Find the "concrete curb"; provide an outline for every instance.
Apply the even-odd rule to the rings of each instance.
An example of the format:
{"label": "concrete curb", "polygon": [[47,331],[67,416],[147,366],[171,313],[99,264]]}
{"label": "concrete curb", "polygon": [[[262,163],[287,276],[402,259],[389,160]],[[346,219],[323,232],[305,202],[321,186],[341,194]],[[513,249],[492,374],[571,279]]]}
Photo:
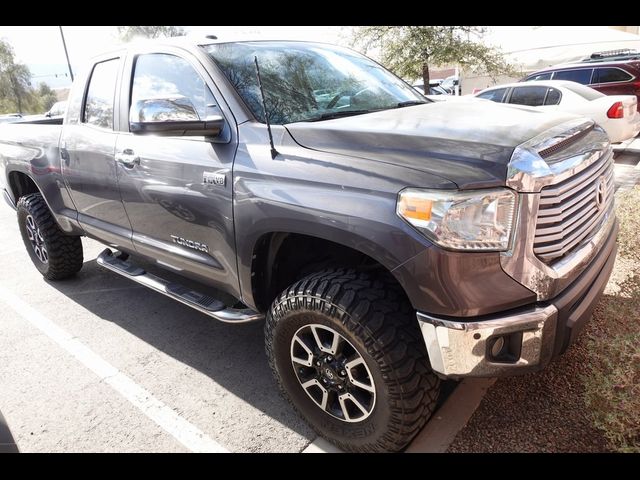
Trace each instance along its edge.
{"label": "concrete curb", "polygon": [[405,453],[444,453],[455,438],[459,431],[463,429],[480,404],[489,388],[495,383],[496,378],[470,378],[463,380],[460,384],[433,415],[429,421],[406,450]]}

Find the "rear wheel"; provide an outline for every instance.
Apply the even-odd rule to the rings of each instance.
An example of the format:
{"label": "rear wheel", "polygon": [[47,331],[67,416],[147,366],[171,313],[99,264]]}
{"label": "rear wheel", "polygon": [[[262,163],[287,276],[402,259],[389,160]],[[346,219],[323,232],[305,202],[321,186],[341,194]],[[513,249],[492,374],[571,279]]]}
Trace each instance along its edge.
{"label": "rear wheel", "polygon": [[83,251],[80,237],[66,235],[58,226],[41,194],[37,193],[21,197],[17,205],[17,212],[20,231],[25,245],[33,263],[46,279],[59,280],[67,278],[78,272],[83,264]]}
{"label": "rear wheel", "polygon": [[432,371],[413,310],[395,283],[352,270],[337,269],[313,274],[289,287],[273,302],[266,321],[266,349],[274,375],[288,399],[320,435],[347,451],[379,452],[402,450],[422,427],[434,409],[439,389],[439,380]]}

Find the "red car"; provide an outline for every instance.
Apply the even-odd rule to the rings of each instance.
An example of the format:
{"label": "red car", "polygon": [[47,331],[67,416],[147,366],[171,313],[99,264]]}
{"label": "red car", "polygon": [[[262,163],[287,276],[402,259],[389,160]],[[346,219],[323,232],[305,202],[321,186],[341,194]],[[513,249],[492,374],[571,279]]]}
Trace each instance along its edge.
{"label": "red car", "polygon": [[606,55],[610,52],[603,52],[593,55],[589,58],[577,63],[558,65],[534,72],[523,79],[523,81],[548,80],[567,80],[576,82],[590,87],[607,95],[635,95],[638,99],[638,108],[640,112],[640,53],[628,53],[620,55],[611,54]]}

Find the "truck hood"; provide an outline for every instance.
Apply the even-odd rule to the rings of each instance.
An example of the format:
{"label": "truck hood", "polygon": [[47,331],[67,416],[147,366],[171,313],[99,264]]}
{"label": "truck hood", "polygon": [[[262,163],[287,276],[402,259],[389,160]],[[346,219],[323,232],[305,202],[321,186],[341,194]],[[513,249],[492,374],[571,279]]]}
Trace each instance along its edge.
{"label": "truck hood", "polygon": [[501,186],[505,184],[507,165],[516,146],[561,123],[576,118],[576,115],[544,112],[530,108],[507,105],[476,99],[431,103],[318,122],[302,122],[286,125],[287,130],[298,144],[310,149],[362,158],[402,166],[442,177],[453,182],[461,189]]}

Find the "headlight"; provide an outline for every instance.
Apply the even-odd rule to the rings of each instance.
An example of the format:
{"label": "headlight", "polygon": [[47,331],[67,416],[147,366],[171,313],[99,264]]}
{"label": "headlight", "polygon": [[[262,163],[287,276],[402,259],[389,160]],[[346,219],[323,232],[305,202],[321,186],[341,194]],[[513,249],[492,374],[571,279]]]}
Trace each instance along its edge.
{"label": "headlight", "polygon": [[429,238],[442,247],[454,250],[504,251],[508,249],[514,222],[517,194],[507,189],[483,190],[460,192],[437,191],[417,189],[404,189],[399,195],[397,210],[398,215],[422,232]]}

